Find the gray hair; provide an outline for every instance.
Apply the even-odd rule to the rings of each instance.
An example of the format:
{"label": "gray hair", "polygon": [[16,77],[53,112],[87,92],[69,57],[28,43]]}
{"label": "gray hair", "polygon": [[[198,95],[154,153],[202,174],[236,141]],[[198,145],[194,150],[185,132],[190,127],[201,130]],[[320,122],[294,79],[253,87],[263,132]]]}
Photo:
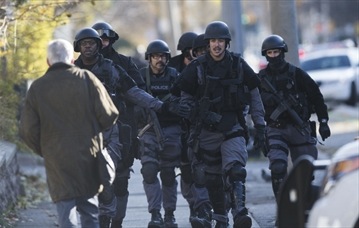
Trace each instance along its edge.
{"label": "gray hair", "polygon": [[72,44],[68,41],[63,39],[56,39],[49,42],[47,50],[47,58],[49,65],[60,62],[71,64],[73,60],[74,56],[73,52],[73,48]]}

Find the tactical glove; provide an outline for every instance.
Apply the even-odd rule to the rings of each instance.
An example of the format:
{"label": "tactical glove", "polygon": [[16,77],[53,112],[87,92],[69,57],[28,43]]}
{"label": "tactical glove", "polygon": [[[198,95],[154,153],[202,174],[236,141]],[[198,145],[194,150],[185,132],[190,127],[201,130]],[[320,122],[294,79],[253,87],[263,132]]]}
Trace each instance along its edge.
{"label": "tactical glove", "polygon": [[320,134],[323,141],[325,141],[326,138],[330,137],[331,133],[330,129],[328,125],[327,120],[322,120],[320,121],[319,130],[319,134]]}
{"label": "tactical glove", "polygon": [[175,114],[181,117],[188,119],[190,115],[190,108],[186,105],[175,102],[165,101],[167,102],[164,102],[161,108],[161,112],[164,113],[170,112]]}
{"label": "tactical glove", "polygon": [[255,133],[253,146],[255,151],[261,150],[265,157],[267,154],[266,155],[265,144],[265,126],[263,125],[255,125],[256,133]]}

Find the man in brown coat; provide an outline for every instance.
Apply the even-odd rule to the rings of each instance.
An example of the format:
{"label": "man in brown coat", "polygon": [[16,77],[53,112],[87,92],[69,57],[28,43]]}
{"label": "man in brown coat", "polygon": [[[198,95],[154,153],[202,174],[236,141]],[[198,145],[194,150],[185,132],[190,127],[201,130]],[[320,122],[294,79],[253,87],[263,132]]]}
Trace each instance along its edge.
{"label": "man in brown coat", "polygon": [[29,90],[27,95],[21,117],[20,128],[20,136],[29,147],[44,159],[50,195],[57,208],[60,227],[77,227],[78,224],[76,210],[80,215],[82,227],[99,227],[98,220],[98,202],[97,195],[100,185],[100,180],[98,175],[95,156],[102,146],[102,136],[100,132],[112,126],[118,118],[118,111],[101,82],[89,71],[81,69],[73,65],[73,46],[67,41],[60,39],[51,41],[48,46],[47,60],[49,67],[45,75],[34,81]]}

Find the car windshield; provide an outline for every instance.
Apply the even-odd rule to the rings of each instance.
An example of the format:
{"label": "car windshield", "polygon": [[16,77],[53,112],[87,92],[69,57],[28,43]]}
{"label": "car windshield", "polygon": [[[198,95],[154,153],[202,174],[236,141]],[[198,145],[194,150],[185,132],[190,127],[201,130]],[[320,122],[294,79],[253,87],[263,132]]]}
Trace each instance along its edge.
{"label": "car windshield", "polygon": [[342,56],[329,56],[308,60],[303,61],[301,64],[302,69],[306,71],[319,70],[326,69],[330,69],[342,67],[350,67],[350,62],[348,57],[344,55],[340,55]]}

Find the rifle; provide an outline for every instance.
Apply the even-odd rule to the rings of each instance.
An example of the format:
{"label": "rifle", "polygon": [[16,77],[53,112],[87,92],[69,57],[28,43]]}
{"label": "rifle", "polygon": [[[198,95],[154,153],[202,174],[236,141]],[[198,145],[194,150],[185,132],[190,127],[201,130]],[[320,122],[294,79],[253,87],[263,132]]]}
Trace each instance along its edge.
{"label": "rifle", "polygon": [[164,148],[164,144],[166,140],[159,122],[156,113],[151,109],[148,110],[149,114],[149,119],[150,119],[148,124],[140,130],[137,136],[137,138],[138,138],[142,137],[145,132],[150,128],[153,127],[154,131],[155,131],[156,139],[158,143],[159,149],[161,152]]}
{"label": "rifle", "polygon": [[295,110],[294,110],[290,107],[298,102],[294,98],[290,93],[288,97],[289,98],[284,98],[273,86],[268,80],[266,77],[262,77],[263,88],[264,87],[265,88],[273,94],[276,102],[277,102],[278,106],[273,112],[270,117],[271,120],[276,121],[280,114],[281,114],[286,111],[292,119],[294,121],[296,129],[303,135],[307,134],[311,134],[311,132],[310,127],[308,123],[302,120]]}
{"label": "rifle", "polygon": [[212,89],[211,85],[212,86],[215,86],[214,80],[215,81],[219,79],[219,77],[206,76],[206,83],[204,91],[204,94],[198,102],[197,107],[198,112],[197,113],[198,118],[196,118],[196,122],[193,134],[191,134],[191,138],[189,141],[189,145],[192,146],[193,151],[196,155],[197,154],[199,147],[199,142],[198,138],[202,129],[203,125],[205,122],[209,124],[214,124],[220,122],[222,116],[216,113],[212,112],[209,111],[210,107],[212,103],[215,103],[220,101],[221,97],[217,97],[216,99],[210,100],[209,96]]}

